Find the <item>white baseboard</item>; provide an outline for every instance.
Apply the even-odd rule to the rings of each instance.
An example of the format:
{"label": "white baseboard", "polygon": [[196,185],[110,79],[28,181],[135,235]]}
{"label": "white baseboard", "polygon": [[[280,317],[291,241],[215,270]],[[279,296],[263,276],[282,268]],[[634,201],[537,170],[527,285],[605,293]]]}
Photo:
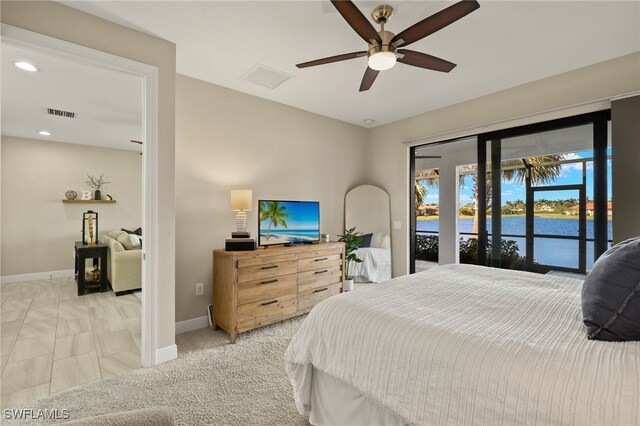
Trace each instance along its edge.
{"label": "white baseboard", "polygon": [[176,359],[178,355],[177,349],[177,345],[173,345],[169,346],[156,350],[156,365],[159,364]]}
{"label": "white baseboard", "polygon": [[0,284],[5,284],[9,283],[25,281],[42,280],[72,276],[74,276],[75,271],[72,269],[67,270],[50,271],[25,274],[2,276],[0,278]]}
{"label": "white baseboard", "polygon": [[208,318],[206,315],[201,317],[195,318],[188,320],[184,321],[176,322],[175,327],[175,333],[176,335],[208,327],[209,325]]}

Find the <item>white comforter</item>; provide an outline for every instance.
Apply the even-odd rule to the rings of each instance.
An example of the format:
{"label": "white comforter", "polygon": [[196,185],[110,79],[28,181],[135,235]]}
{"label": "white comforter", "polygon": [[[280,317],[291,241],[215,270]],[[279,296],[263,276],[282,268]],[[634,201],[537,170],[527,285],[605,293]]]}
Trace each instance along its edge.
{"label": "white comforter", "polygon": [[300,373],[309,365],[363,391],[369,398],[413,424],[549,424],[640,425],[640,342],[621,343],[588,341],[581,321],[580,298],[581,281],[565,277],[549,276],[464,265],[447,265],[418,274],[395,279],[385,284],[331,297],[314,308],[292,340],[285,356],[287,371],[293,383],[296,403],[301,414],[309,411],[309,380],[300,380]]}
{"label": "white comforter", "polygon": [[391,254],[390,249],[371,247],[359,248],[355,251],[356,256],[363,262],[358,263],[354,262],[350,262],[348,275],[352,277],[363,277],[368,281],[376,283],[389,280],[391,279]]}

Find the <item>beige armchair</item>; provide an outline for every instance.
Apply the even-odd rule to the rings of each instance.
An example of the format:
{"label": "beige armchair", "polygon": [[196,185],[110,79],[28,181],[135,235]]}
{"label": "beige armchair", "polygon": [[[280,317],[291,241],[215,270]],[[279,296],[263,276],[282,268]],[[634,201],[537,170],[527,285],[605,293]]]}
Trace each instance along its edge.
{"label": "beige armchair", "polygon": [[102,238],[102,242],[108,245],[107,264],[107,278],[112,288],[116,295],[120,295],[124,292],[141,288],[142,256],[142,249],[136,248],[127,250],[119,241],[105,234]]}

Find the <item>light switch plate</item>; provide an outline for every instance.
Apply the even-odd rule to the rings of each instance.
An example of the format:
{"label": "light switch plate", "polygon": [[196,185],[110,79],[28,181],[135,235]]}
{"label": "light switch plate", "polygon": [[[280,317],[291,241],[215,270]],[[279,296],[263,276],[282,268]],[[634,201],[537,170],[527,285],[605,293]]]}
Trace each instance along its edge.
{"label": "light switch plate", "polygon": [[394,229],[398,230],[401,229],[401,221],[396,221],[398,220],[394,221],[393,220],[393,225]]}

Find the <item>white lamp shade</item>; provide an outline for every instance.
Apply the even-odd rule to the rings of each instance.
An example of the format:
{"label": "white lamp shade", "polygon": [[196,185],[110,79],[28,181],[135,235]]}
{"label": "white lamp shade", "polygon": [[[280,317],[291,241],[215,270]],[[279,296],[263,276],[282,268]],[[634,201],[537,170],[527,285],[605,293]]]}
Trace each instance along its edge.
{"label": "white lamp shade", "polygon": [[230,202],[232,211],[250,211],[252,208],[252,190],[232,190],[230,194]]}

